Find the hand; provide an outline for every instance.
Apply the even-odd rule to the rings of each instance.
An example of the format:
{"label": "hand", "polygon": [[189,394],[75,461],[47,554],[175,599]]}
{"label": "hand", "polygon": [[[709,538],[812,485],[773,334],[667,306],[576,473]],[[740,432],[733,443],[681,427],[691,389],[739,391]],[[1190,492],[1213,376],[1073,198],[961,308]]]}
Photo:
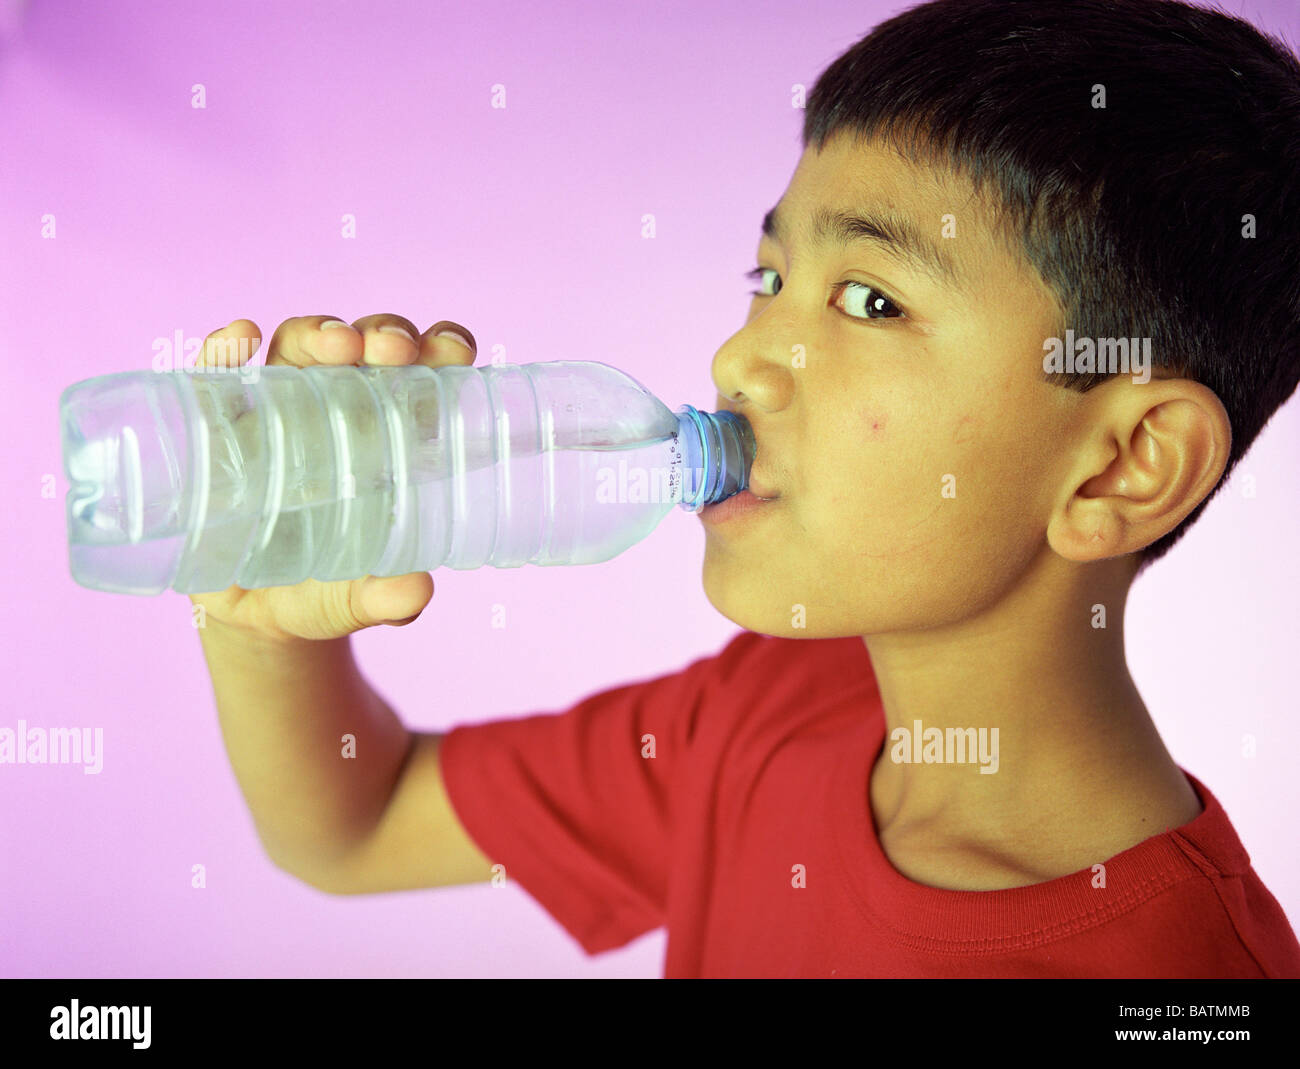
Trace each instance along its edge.
{"label": "hand", "polygon": [[[224,591],[190,595],[192,603],[204,606],[207,618],[265,640],[332,639],[378,624],[402,626],[413,621],[426,607],[434,592],[431,573],[418,572],[387,578],[367,576],[358,579],[326,582],[309,579],[294,585],[249,590],[233,585]],[[321,327],[338,318],[330,316],[295,317],[282,322],[273,334],[267,353],[266,366],[287,365],[294,366],[362,364],[392,366],[420,363],[433,367],[471,365],[477,354],[473,336],[461,326],[443,319],[421,334],[409,320],[391,313],[360,318],[350,326]],[[262,335],[255,322],[239,319],[208,336],[196,364],[236,366],[246,362],[260,347]],[[465,335],[468,346],[454,336],[438,333],[449,329]],[[245,347],[238,344],[240,338],[251,339]]]}

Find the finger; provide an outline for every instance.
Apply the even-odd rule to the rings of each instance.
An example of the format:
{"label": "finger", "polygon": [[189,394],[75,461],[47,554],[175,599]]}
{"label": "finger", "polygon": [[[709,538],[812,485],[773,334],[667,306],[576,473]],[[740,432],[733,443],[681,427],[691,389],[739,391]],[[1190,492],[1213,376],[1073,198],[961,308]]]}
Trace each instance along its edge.
{"label": "finger", "polygon": [[226,326],[207,335],[195,361],[195,367],[235,367],[247,363],[260,346],[262,338],[260,330],[255,323],[247,319],[237,319]]}
{"label": "finger", "polygon": [[266,362],[268,366],[285,365],[303,367],[319,364],[336,365],[355,364],[360,362],[364,348],[361,334],[337,317],[321,315],[289,318],[278,326],[269,343]]}
{"label": "finger", "polygon": [[349,585],[352,614],[364,627],[382,623],[394,626],[402,626],[413,621],[430,602],[433,592],[433,580],[428,572],[419,572],[400,576],[383,578],[370,576]]}
{"label": "finger", "polygon": [[356,321],[351,326],[362,335],[364,346],[362,362],[369,365],[384,366],[398,366],[413,364],[419,354],[418,329],[410,320],[395,314],[373,314]]}
{"label": "finger", "polygon": [[420,614],[433,594],[433,582],[430,573],[411,573],[401,576],[382,578],[368,576],[355,580],[321,581],[309,579],[295,585],[258,589],[249,600],[247,616],[259,630],[316,640],[339,637],[379,624],[402,625]]}
{"label": "finger", "polygon": [[476,342],[472,333],[466,328],[452,321],[443,320],[436,323],[421,335],[418,362],[433,367],[452,365],[469,366],[476,358]]}

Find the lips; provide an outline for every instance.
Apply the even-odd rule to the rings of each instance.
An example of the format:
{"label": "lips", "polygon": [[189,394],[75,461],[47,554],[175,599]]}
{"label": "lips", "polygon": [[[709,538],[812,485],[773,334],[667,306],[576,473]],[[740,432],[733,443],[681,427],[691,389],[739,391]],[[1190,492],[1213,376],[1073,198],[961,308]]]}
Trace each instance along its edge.
{"label": "lips", "polygon": [[779,495],[777,491],[767,488],[765,484],[760,480],[756,480],[751,471],[751,476],[748,482],[746,489],[756,497],[765,500],[771,500],[777,498]]}
{"label": "lips", "polygon": [[[764,480],[751,470],[745,489],[755,497],[764,500],[773,500],[779,497],[779,492],[767,486]],[[761,437],[751,418],[730,405],[725,398],[720,395],[717,399],[716,411],[729,411],[742,416],[748,421],[755,440],[755,456],[762,455]]]}

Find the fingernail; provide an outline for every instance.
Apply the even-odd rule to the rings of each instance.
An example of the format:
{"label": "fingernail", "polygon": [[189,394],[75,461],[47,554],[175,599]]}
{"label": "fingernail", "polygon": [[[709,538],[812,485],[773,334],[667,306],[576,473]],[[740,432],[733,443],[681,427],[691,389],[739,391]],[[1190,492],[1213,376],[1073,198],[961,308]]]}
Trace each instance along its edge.
{"label": "fingernail", "polygon": [[319,329],[323,330],[343,328],[348,329],[353,329],[346,323],[339,320],[327,320],[321,324]]}
{"label": "fingernail", "polygon": [[462,332],[452,329],[444,329],[435,333],[434,337],[450,336],[454,338],[471,351],[475,351],[475,345]]}
{"label": "fingernail", "polygon": [[386,325],[378,328],[378,332],[399,335],[414,343],[415,339],[408,331],[401,327],[396,325]]}

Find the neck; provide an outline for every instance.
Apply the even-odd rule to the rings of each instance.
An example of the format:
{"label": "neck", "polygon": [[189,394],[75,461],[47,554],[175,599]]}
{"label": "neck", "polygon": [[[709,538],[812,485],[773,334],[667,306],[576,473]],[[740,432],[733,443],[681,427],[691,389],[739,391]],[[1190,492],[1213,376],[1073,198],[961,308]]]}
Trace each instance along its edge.
{"label": "neck", "polygon": [[[1193,792],[1163,744],[1129,672],[1124,652],[1123,613],[1137,562],[1124,558],[1083,565],[1068,562],[1046,547],[1014,590],[975,616],[940,628],[865,637],[883,702],[886,725],[885,743],[871,779],[871,802],[878,829],[944,835],[982,842],[1029,842],[1034,835],[1111,819],[1131,821],[1136,806],[1150,819],[1189,819],[1200,809]],[[967,748],[965,763],[914,761],[930,730],[972,729],[964,738],[984,742]],[[958,756],[942,744],[931,755]],[[917,720],[921,723],[922,743],[914,741]]]}

